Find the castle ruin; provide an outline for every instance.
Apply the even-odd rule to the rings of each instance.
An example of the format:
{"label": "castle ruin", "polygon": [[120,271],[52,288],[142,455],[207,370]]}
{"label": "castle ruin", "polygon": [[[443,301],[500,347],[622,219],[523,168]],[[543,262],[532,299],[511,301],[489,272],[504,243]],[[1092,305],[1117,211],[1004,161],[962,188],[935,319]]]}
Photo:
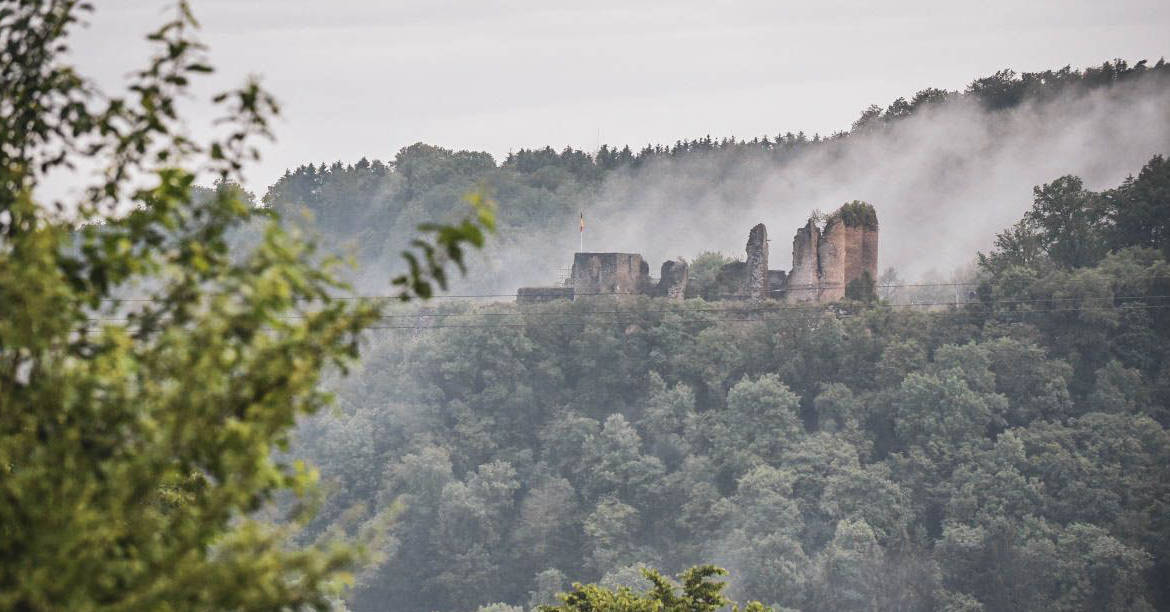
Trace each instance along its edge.
{"label": "castle ruin", "polygon": [[647,294],[650,286],[648,265],[640,254],[620,253],[598,253],[580,252],[575,254],[569,282],[576,295],[621,294]]}
{"label": "castle ruin", "polygon": [[[793,303],[825,303],[844,299],[851,283],[873,286],[877,276],[878,228],[876,213],[872,206],[863,202],[855,201],[845,205],[824,219],[823,230],[815,217],[796,232],[793,242],[792,271],[770,270],[768,262],[769,248],[766,227],[761,222],[750,230],[745,249],[746,259],[725,265],[718,272],[709,299],[778,300]],[[563,287],[525,287],[517,292],[517,302],[532,303],[599,295],[644,295],[678,300],[685,299],[688,280],[688,265],[682,259],[664,262],[657,283],[649,277],[649,267],[639,253],[575,253],[571,275]]]}
{"label": "castle ruin", "polygon": [[797,232],[793,242],[793,268],[787,279],[786,301],[800,303],[837,301],[844,298],[849,283],[866,279],[873,284],[877,277],[878,227],[876,213],[870,205],[856,201],[843,206],[826,219],[823,232],[813,218]]}

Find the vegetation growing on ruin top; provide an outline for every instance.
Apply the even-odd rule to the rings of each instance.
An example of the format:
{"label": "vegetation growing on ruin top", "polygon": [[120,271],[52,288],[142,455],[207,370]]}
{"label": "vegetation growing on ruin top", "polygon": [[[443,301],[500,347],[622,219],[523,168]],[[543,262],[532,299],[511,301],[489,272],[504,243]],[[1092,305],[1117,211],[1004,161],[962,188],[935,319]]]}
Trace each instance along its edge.
{"label": "vegetation growing on ruin top", "polygon": [[859,227],[876,231],[878,227],[877,215],[873,206],[863,201],[855,200],[844,205],[826,219],[826,226],[839,218],[847,227]]}

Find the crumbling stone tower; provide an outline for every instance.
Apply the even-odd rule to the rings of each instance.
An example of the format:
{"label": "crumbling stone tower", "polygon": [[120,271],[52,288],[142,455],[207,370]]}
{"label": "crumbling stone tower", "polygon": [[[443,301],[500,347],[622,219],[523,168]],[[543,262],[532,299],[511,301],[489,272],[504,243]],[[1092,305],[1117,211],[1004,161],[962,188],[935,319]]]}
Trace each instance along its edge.
{"label": "crumbling stone tower", "polygon": [[639,253],[606,253],[580,252],[575,254],[570,277],[562,287],[520,287],[517,292],[517,303],[532,304],[564,299],[573,300],[582,297],[618,295],[642,295],[677,300],[685,299],[688,280],[688,264],[682,259],[668,261],[662,264],[660,280],[655,284],[649,276],[649,267]]}
{"label": "crumbling stone tower", "polygon": [[800,303],[817,301],[820,293],[819,255],[820,249],[821,231],[811,218],[803,228],[798,229],[793,241],[792,271],[788,274],[786,297],[787,301]]}
{"label": "crumbling stone tower", "polygon": [[767,234],[765,225],[761,223],[753,227],[750,231],[746,247],[746,281],[745,294],[751,299],[765,299],[769,298],[768,243]]}
{"label": "crumbling stone tower", "polygon": [[769,251],[766,227],[763,223],[755,225],[750,231],[745,248],[746,257],[744,261],[732,262],[721,267],[716,278],[716,294],[709,296],[709,299],[742,299],[757,300],[773,298],[776,290],[781,289],[784,281],[784,273],[780,271],[769,271],[768,266]]}
{"label": "crumbling stone tower", "polygon": [[659,283],[653,288],[652,296],[677,300],[681,300],[685,298],[688,281],[688,263],[680,258],[675,260],[669,260],[663,263],[661,267]]}
{"label": "crumbling stone tower", "polygon": [[640,254],[628,253],[598,253],[580,252],[575,254],[571,274],[571,284],[576,296],[607,294],[638,294],[647,293],[650,286],[648,265]]}
{"label": "crumbling stone tower", "polygon": [[791,302],[829,302],[843,299],[849,283],[868,275],[871,282],[877,279],[878,224],[875,209],[870,205],[858,200],[844,205],[828,217],[822,232],[812,220],[797,232],[793,245],[793,269],[788,281],[787,300]]}

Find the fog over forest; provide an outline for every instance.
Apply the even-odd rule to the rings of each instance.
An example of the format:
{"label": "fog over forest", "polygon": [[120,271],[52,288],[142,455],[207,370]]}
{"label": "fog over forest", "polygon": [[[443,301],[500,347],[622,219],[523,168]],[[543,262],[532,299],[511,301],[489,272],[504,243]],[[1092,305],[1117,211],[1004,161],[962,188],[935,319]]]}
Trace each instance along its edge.
{"label": "fog over forest", "polygon": [[[453,293],[506,295],[521,284],[554,284],[578,246],[577,213],[585,212],[585,250],[641,252],[652,266],[680,255],[693,261],[689,295],[709,296],[713,267],[742,255],[748,228],[761,220],[770,228],[772,268],[788,268],[792,236],[814,209],[826,214],[857,198],[874,206],[880,228],[880,268],[895,267],[900,282],[960,280],[968,285],[902,289],[898,301],[864,294],[827,308],[701,300],[590,300],[514,306],[505,298],[443,300],[423,310],[390,310],[370,336],[361,369],[329,385],[338,391],[339,410],[302,423],[296,445],[322,472],[330,494],[308,533],[373,533],[384,520],[394,523],[376,544],[386,557],[362,575],[348,605],[366,611],[389,599],[414,609],[512,610],[550,604],[574,579],[642,589],[645,567],[674,573],[708,561],[730,570],[728,594],[789,610],[1164,609],[1167,604],[1164,509],[1170,363],[1156,345],[1166,322],[1163,308],[1170,104],[1168,69],[1161,63],[978,77],[962,93],[929,89],[863,112],[850,131],[825,137],[789,133],[749,140],[706,137],[643,149],[519,150],[503,160],[416,143],[388,162],[304,166],[287,173],[262,199],[304,228],[357,259],[359,288],[371,292],[395,269],[393,245],[417,219],[457,217],[464,193],[485,188],[499,203],[500,232]],[[908,302],[959,299],[955,308],[913,309]],[[1066,461],[1094,466],[1073,476]]]}
{"label": "fog over forest", "polygon": [[[762,221],[769,227],[776,267],[790,268],[791,237],[815,208],[828,213],[845,202],[860,199],[875,205],[882,225],[880,262],[898,269],[904,277],[916,278],[932,267],[944,273],[971,262],[975,251],[988,249],[996,232],[1014,222],[1031,204],[1031,187],[1066,174],[1080,176],[1091,189],[1113,186],[1170,143],[1170,103],[1163,84],[1139,83],[1111,90],[1027,104],[1005,111],[988,111],[973,100],[916,113],[886,130],[861,130],[843,141],[805,153],[779,164],[766,155],[712,153],[659,162],[608,178],[586,210],[593,213],[588,238],[592,249],[641,252],[655,265],[665,259],[714,249],[741,257],[748,227]],[[563,244],[571,246],[571,221]]]}
{"label": "fog over forest", "polygon": [[[195,2],[128,1],[120,11],[73,0],[0,0],[0,610],[318,610],[324,612],[848,612],[1170,611],[1170,64],[1156,56],[1062,65],[1089,50],[1144,46],[1170,11],[1146,0],[1110,4],[1035,2],[1001,14],[984,5],[949,8],[912,0],[845,10],[847,3],[696,3],[667,10],[615,2],[529,11],[525,2],[484,3],[465,13],[446,3],[205,2],[232,63],[224,80],[201,34]],[[842,101],[809,93],[860,89],[885,75],[909,78],[914,59],[948,71],[946,88],[926,87],[862,109],[844,132],[808,134],[778,110],[768,134],[681,134],[672,142],[601,144],[588,150],[530,144],[547,126],[571,121],[560,142],[577,142],[587,119],[566,110],[592,105],[631,135],[696,124],[686,108],[755,113],[769,100],[819,116]],[[1009,47],[1036,61],[1055,42],[1072,49],[1054,66],[965,74],[944,55],[973,49],[981,67]],[[256,77],[225,84],[260,57],[308,101],[284,133],[279,99]],[[314,151],[260,190],[246,178],[274,146],[282,166],[293,152]],[[807,102],[762,97],[721,105],[743,91],[771,94],[790,84]],[[327,158],[353,149],[358,131],[374,145],[351,160]],[[435,130],[446,143],[384,135],[390,125],[403,135]],[[139,46],[120,39],[143,22],[155,27]],[[627,115],[621,103],[655,94]]]}
{"label": "fog over forest", "polygon": [[[513,231],[502,231],[467,278],[456,282],[459,292],[508,293],[520,286],[549,284],[562,277],[578,247],[578,213],[586,215],[585,250],[642,253],[655,273],[661,261],[713,251],[741,259],[748,229],[760,221],[768,225],[773,269],[790,269],[792,236],[814,210],[828,213],[845,202],[861,199],[876,206],[881,224],[880,266],[895,268],[902,279],[943,278],[973,263],[975,253],[990,247],[995,234],[1018,218],[1031,205],[1031,188],[1057,176],[1076,175],[1092,189],[1115,185],[1170,142],[1169,104],[1164,76],[1127,80],[1108,88],[1071,88],[1060,95],[1027,96],[1005,108],[992,108],[972,94],[914,108],[898,108],[866,124],[864,112],[852,130],[811,144],[812,135],[783,133],[766,143],[729,145],[727,138],[700,137],[684,154],[648,155],[641,163],[582,171],[583,151],[559,161],[542,162],[538,151],[518,151],[524,161],[493,160],[485,153],[449,153],[455,160],[430,170],[404,150],[406,164],[419,164],[424,193],[413,191],[400,174],[379,179],[313,178],[316,190],[338,189],[337,197],[300,194],[295,180],[276,183],[267,199],[275,206],[309,204],[330,244],[358,257],[360,288],[375,295],[395,265],[397,250],[378,247],[421,220],[421,211],[455,211],[459,191],[479,180],[497,192],[504,226],[515,223]],[[331,224],[334,216],[344,216],[350,223]],[[372,225],[363,229],[357,219],[368,219]]]}

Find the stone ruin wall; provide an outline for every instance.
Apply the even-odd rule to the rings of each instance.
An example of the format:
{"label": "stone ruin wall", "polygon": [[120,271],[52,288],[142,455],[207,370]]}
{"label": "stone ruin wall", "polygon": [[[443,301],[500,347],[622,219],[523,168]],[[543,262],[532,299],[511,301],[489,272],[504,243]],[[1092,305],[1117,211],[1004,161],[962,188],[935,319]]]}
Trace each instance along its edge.
{"label": "stone ruin wall", "polygon": [[517,290],[517,302],[524,304],[542,303],[563,299],[572,300],[577,297],[611,295],[642,295],[679,300],[684,299],[688,282],[689,265],[681,259],[666,262],[662,265],[660,280],[655,284],[649,276],[649,267],[640,254],[632,253],[592,253],[584,252],[575,254],[570,276],[563,287],[523,287]]}
{"label": "stone ruin wall", "polygon": [[811,219],[803,228],[798,229],[793,241],[792,269],[787,278],[787,290],[785,296],[787,301],[798,303],[814,302],[818,299],[819,291],[819,272],[818,257],[820,238],[820,230]]}
{"label": "stone ruin wall", "polygon": [[862,248],[861,253],[862,271],[868,272],[875,283],[878,278],[878,248],[879,244],[878,240],[879,234],[877,229],[863,229],[862,234]]}
{"label": "stone ruin wall", "polygon": [[682,259],[665,261],[662,265],[658,284],[654,287],[653,296],[677,300],[681,300],[685,298],[688,281],[688,264]]}
{"label": "stone ruin wall", "polygon": [[634,294],[645,293],[650,286],[648,265],[640,254],[626,253],[575,253],[570,279],[575,295],[620,294]]}
{"label": "stone ruin wall", "polygon": [[835,219],[829,222],[822,234],[819,247],[817,251],[819,272],[817,302],[829,302],[838,300],[844,297],[846,279],[847,255],[847,243],[846,228],[843,223]]}
{"label": "stone ruin wall", "polygon": [[846,284],[855,279],[860,279],[866,272],[875,283],[877,279],[877,263],[878,231],[863,227],[846,227],[846,245],[847,251],[845,275]]}
{"label": "stone ruin wall", "polygon": [[846,225],[840,217],[833,215],[822,232],[811,219],[805,227],[798,230],[793,242],[793,269],[787,280],[786,300],[795,303],[830,302],[843,299],[849,282],[862,277],[866,271],[876,281],[877,275],[878,231],[867,227]]}
{"label": "stone ruin wall", "polygon": [[846,283],[850,280],[860,278],[864,269],[862,257],[864,249],[864,239],[865,229],[860,227],[844,227],[846,256],[843,279],[845,279]]}
{"label": "stone ruin wall", "polygon": [[768,251],[768,242],[765,224],[759,223],[750,230],[748,240],[745,248],[746,254],[746,279],[745,294],[753,299],[765,299],[769,296]]}
{"label": "stone ruin wall", "polygon": [[[751,229],[745,248],[746,259],[723,266],[717,273],[716,285],[720,292],[711,299],[779,299],[792,303],[820,303],[843,300],[848,283],[868,273],[873,280],[877,278],[878,232],[876,227],[849,226],[839,213],[831,216],[823,232],[812,219],[796,232],[793,241],[792,271],[768,270],[769,246],[765,224],[758,224]],[[679,300],[685,298],[688,281],[688,265],[683,259],[668,261],[662,265],[660,279],[656,285],[649,277],[649,267],[639,253],[575,253],[571,275],[564,288],[522,288],[517,295],[517,302],[531,303],[593,295],[645,295]]]}

